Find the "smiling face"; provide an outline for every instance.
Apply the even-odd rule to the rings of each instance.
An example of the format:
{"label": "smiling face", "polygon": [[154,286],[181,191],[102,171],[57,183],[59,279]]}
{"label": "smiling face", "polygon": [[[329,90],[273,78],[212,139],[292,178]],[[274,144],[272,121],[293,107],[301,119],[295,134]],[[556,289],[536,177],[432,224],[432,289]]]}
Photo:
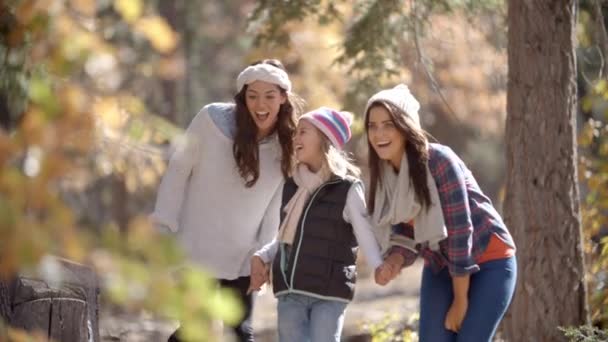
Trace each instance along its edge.
{"label": "smiling face", "polygon": [[298,162],[307,164],[310,170],[316,172],[322,165],[324,161],[323,144],[323,135],[315,126],[305,119],[299,121],[294,138],[294,146],[296,158]]}
{"label": "smiling face", "polygon": [[367,126],[368,138],[370,144],[380,159],[388,161],[392,164],[394,168],[399,169],[403,157],[405,152],[405,148],[406,140],[404,134],[398,129],[394,120],[390,112],[382,105],[375,105],[369,110]]}
{"label": "smiling face", "polygon": [[286,102],[286,96],[277,85],[263,81],[256,81],[249,84],[246,91],[245,98],[246,105],[258,129],[258,138],[260,139],[269,135],[274,129],[277,123],[280,106]]}

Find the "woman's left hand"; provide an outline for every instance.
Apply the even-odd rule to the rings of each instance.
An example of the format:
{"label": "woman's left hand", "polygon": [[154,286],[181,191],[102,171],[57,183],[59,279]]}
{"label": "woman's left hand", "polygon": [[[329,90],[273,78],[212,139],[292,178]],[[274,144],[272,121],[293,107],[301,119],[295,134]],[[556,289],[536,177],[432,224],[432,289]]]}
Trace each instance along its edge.
{"label": "woman's left hand", "polygon": [[265,264],[261,258],[257,256],[253,256],[251,259],[251,267],[250,284],[247,293],[248,295],[254,291],[258,291],[262,288],[260,287],[269,280],[269,267]]}
{"label": "woman's left hand", "polygon": [[452,304],[446,316],[445,321],[445,327],[446,329],[457,333],[460,329],[468,308],[468,299],[455,299]]}

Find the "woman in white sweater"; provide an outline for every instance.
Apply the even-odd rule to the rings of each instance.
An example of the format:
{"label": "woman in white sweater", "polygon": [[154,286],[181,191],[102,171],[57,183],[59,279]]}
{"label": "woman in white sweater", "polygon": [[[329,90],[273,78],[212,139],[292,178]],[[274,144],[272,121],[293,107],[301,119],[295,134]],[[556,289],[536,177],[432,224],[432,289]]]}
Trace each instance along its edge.
{"label": "woman in white sweater", "polygon": [[[291,91],[291,83],[281,63],[276,60],[264,60],[253,64],[242,71],[237,78],[237,93],[234,98],[234,103],[215,103],[207,105],[196,115],[187,129],[184,141],[179,145],[171,158],[167,171],[160,184],[153,220],[160,226],[174,232],[190,260],[211,272],[218,280],[221,286],[234,289],[240,296],[245,312],[245,318],[233,329],[240,341],[254,341],[251,321],[253,296],[247,293],[250,280],[250,259],[253,253],[271,240],[278,230],[282,183],[292,169],[293,157],[293,133],[295,129],[298,108],[296,98]],[[177,333],[169,341],[177,341]]]}

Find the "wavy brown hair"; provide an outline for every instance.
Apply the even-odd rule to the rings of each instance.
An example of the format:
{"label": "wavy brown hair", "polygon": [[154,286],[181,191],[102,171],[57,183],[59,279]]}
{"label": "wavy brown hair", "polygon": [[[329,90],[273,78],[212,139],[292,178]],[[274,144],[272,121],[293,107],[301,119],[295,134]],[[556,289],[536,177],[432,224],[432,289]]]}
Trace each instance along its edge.
{"label": "wavy brown hair", "polygon": [[[391,118],[400,134],[405,137],[405,150],[409,165],[410,173],[410,181],[414,187],[416,198],[423,208],[428,209],[431,203],[430,194],[427,181],[427,168],[429,157],[426,134],[423,130],[411,126],[405,119],[407,115],[401,109],[386,101],[376,101],[371,104],[365,115],[365,129],[368,134],[369,125],[369,114],[372,108],[379,107],[384,107],[389,113]],[[380,165],[381,160],[368,139],[370,180],[370,190],[368,196],[368,213],[373,214],[375,207],[375,193],[382,181],[382,175]]]}
{"label": "wavy brown hair", "polygon": [[[259,160],[259,147],[257,139],[257,133],[258,129],[246,105],[245,95],[247,88],[246,84],[234,97],[236,108],[236,122],[237,128],[233,146],[233,153],[240,175],[245,181],[247,187],[253,187],[259,178],[260,173]],[[281,162],[281,172],[286,179],[290,174],[292,170],[294,162],[293,154],[294,150],[293,143],[293,137],[296,127],[296,118],[301,113],[302,101],[299,97],[277,86],[283,96],[286,96],[287,100],[279,108],[277,123],[274,130],[277,134],[282,151]],[[283,64],[279,61],[275,59],[266,59],[250,64],[254,65],[263,63],[268,64],[281,69],[285,71]]]}

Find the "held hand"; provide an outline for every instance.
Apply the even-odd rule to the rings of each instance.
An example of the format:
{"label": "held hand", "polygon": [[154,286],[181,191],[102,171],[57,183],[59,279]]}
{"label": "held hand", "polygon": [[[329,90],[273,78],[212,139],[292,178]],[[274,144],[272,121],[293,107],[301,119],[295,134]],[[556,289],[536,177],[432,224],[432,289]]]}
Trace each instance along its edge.
{"label": "held hand", "polygon": [[456,333],[460,330],[461,326],[466,314],[468,307],[468,299],[455,299],[452,304],[446,316],[445,321],[445,328]]}
{"label": "held hand", "polygon": [[257,256],[253,256],[251,260],[251,269],[250,284],[246,294],[249,294],[254,291],[259,291],[262,285],[269,280],[269,267],[265,264],[261,258]]}
{"label": "held hand", "polygon": [[398,253],[392,253],[385,259],[385,263],[390,265],[390,280],[394,279],[395,278],[400,274],[405,261],[404,256]]}
{"label": "held hand", "polygon": [[392,279],[392,274],[394,273],[392,269],[392,265],[385,262],[383,264],[376,268],[375,272],[374,273],[375,282],[379,285],[383,286],[389,283]]}
{"label": "held hand", "polygon": [[396,253],[392,253],[384,260],[383,264],[376,269],[374,274],[376,283],[382,286],[386,285],[400,274],[402,267],[404,263],[404,257],[400,254]]}

